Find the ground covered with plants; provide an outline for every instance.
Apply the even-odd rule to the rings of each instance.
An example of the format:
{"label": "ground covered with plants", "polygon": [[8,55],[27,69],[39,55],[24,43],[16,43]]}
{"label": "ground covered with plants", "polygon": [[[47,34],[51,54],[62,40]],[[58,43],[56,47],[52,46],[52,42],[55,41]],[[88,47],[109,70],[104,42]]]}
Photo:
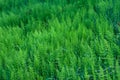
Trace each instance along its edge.
{"label": "ground covered with plants", "polygon": [[120,0],[0,0],[0,80],[120,80]]}

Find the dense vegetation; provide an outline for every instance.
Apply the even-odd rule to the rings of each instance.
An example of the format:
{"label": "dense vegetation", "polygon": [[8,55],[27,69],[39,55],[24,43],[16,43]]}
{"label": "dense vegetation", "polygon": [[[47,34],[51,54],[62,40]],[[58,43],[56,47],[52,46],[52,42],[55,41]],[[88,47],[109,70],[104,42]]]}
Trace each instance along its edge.
{"label": "dense vegetation", "polygon": [[120,80],[120,0],[0,0],[0,80]]}

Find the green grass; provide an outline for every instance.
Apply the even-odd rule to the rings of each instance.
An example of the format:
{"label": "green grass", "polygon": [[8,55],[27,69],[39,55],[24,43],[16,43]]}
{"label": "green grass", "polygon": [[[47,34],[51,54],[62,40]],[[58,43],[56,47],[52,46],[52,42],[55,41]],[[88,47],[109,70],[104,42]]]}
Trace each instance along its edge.
{"label": "green grass", "polygon": [[120,24],[120,7],[119,9],[120,1],[118,0],[75,0],[18,0],[0,0],[0,80],[120,80],[120,27],[119,22]]}

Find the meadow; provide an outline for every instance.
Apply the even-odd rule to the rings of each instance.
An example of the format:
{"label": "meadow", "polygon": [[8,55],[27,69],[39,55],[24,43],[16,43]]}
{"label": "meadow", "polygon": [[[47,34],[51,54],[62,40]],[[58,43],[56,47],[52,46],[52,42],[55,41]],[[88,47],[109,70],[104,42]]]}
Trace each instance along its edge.
{"label": "meadow", "polygon": [[120,80],[120,0],[0,0],[0,80]]}

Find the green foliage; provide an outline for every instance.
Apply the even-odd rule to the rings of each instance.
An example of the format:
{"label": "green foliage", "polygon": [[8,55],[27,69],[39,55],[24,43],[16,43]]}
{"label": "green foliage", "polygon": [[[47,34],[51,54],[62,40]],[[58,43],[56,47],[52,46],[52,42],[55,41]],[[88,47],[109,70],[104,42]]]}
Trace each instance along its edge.
{"label": "green foliage", "polygon": [[107,80],[120,80],[120,23],[120,1],[118,0],[75,0],[19,0],[0,0],[0,80]]}

